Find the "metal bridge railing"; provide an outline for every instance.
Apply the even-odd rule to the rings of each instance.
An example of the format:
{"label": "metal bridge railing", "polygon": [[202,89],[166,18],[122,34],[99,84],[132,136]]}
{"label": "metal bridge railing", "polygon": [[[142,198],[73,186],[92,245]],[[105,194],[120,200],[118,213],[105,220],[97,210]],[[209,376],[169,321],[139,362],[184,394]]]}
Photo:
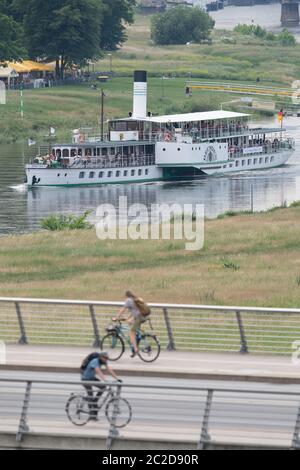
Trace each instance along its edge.
{"label": "metal bridge railing", "polygon": [[[161,343],[163,349],[183,351],[231,352],[250,353],[291,354],[293,342],[300,340],[300,309],[280,309],[249,307],[161,304],[150,304],[152,309],[151,324]],[[124,304],[120,302],[109,302],[10,298],[0,298],[0,340],[7,343],[79,346],[89,346],[98,347],[105,332],[105,328],[111,323],[111,319]],[[145,329],[149,329],[146,323]]]}
{"label": "metal bridge railing", "polygon": [[29,432],[31,436],[67,436],[85,438],[95,437],[105,439],[110,450],[118,439],[157,441],[165,442],[190,443],[200,450],[215,445],[274,447],[299,449],[300,409],[300,393],[238,389],[214,388],[145,384],[123,384],[120,396],[128,401],[132,408],[132,421],[123,429],[114,429],[114,425],[109,425],[102,411],[97,422],[88,422],[85,427],[76,427],[68,419],[64,408],[71,392],[83,394],[83,387],[79,382],[44,380],[17,380],[8,378],[0,380],[0,434],[14,434],[19,444]]}

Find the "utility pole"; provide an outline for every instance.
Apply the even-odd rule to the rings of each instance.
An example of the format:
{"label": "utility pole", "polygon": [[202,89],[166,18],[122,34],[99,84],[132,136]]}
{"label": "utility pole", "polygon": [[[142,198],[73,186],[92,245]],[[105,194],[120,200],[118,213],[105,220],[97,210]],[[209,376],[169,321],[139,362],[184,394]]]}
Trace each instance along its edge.
{"label": "utility pole", "polygon": [[104,99],[105,95],[103,89],[101,89],[101,140],[103,143],[104,139]]}

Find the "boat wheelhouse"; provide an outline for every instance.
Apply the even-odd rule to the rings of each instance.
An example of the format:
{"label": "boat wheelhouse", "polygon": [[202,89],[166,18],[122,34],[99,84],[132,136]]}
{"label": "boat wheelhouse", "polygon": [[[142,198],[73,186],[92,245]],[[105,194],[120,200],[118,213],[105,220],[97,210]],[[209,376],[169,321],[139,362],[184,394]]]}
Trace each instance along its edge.
{"label": "boat wheelhouse", "polygon": [[216,111],[158,116],[147,115],[147,83],[146,72],[135,72],[134,97],[133,113],[122,119],[115,119],[108,122],[107,135],[102,135],[90,129],[80,129],[73,131],[71,144],[53,145],[47,155],[35,157],[34,161],[26,166],[27,184],[31,186],[39,186],[84,185],[114,183],[145,182],[164,180],[195,179],[201,176],[270,168],[282,165],[289,159],[295,149],[293,139],[283,138],[284,129],[272,128],[251,128],[249,121],[250,115],[225,111]]}

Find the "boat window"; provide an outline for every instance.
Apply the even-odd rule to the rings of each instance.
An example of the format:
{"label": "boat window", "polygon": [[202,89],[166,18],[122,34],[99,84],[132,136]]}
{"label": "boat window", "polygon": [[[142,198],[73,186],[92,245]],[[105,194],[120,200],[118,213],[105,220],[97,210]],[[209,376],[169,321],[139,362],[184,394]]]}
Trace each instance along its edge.
{"label": "boat window", "polygon": [[78,156],[82,156],[82,148],[79,148],[78,151]]}
{"label": "boat window", "polygon": [[93,156],[96,157],[97,155],[97,149],[95,148],[93,148]]}
{"label": "boat window", "polygon": [[97,148],[97,156],[100,156],[101,155],[100,148]]}
{"label": "boat window", "polygon": [[266,157],[265,159],[265,163],[269,163],[269,157]]}
{"label": "boat window", "polygon": [[142,169],[139,169],[138,171],[138,175],[141,176],[142,174]]}
{"label": "boat window", "polygon": [[135,176],[135,170],[131,170],[131,176]]}
{"label": "boat window", "polygon": [[259,161],[260,165],[263,161],[263,158],[260,158]]}
{"label": "boat window", "polygon": [[81,179],[83,179],[85,176],[85,172],[80,172],[79,177]]}
{"label": "boat window", "polygon": [[61,149],[57,149],[56,152],[56,157],[59,158],[61,157]]}
{"label": "boat window", "polygon": [[116,177],[120,177],[120,171],[117,171],[116,173]]}
{"label": "boat window", "polygon": [[251,159],[248,159],[248,165],[251,165],[252,161]]}
{"label": "boat window", "polygon": [[77,155],[77,150],[75,149],[71,149],[71,157],[76,157]]}
{"label": "boat window", "polygon": [[102,148],[102,156],[107,156],[107,148]]}
{"label": "boat window", "polygon": [[69,156],[69,149],[64,149],[63,152],[63,156],[64,158],[68,158]]}
{"label": "boat window", "polygon": [[110,153],[113,157],[115,154],[115,148],[114,147],[110,149]]}
{"label": "boat window", "polygon": [[127,177],[128,176],[128,172],[126,169],[123,174],[124,177]]}
{"label": "boat window", "polygon": [[117,122],[114,124],[115,130],[116,131],[126,131],[127,129],[127,122]]}
{"label": "boat window", "polygon": [[99,173],[99,178],[103,178],[104,174],[104,172],[102,171],[100,172]]}
{"label": "boat window", "polygon": [[94,178],[95,174],[95,172],[91,172],[90,171],[89,176],[90,179]]}
{"label": "boat window", "polygon": [[274,157],[272,155],[271,160],[271,162],[274,162]]}
{"label": "boat window", "polygon": [[239,161],[236,161],[235,164],[236,167],[240,166],[239,165]]}
{"label": "boat window", "polygon": [[242,166],[245,166],[246,162],[245,160],[242,160]]}
{"label": "boat window", "polygon": [[92,156],[92,149],[90,148],[86,148],[85,151],[85,156]]}
{"label": "boat window", "polygon": [[148,175],[149,174],[149,170],[147,168],[145,171],[145,175]]}
{"label": "boat window", "polygon": [[113,171],[109,171],[108,173],[108,177],[111,178],[113,173],[111,172]]}
{"label": "boat window", "polygon": [[257,164],[257,158],[255,158],[253,162],[255,164]]}

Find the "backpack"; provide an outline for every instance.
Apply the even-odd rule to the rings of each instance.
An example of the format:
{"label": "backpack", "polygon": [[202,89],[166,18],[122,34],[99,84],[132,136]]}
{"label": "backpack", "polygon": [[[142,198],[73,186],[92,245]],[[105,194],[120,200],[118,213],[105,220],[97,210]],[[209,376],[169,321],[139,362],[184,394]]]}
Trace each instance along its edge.
{"label": "backpack", "polygon": [[89,354],[83,361],[80,368],[81,373],[85,373],[84,372],[89,364],[93,359],[100,359],[101,357],[101,353],[96,352],[92,352],[94,353]]}
{"label": "backpack", "polygon": [[136,305],[136,306],[140,312],[143,321],[144,321],[148,320],[151,314],[151,310],[149,306],[145,303],[143,299],[139,298],[135,298],[134,301]]}

